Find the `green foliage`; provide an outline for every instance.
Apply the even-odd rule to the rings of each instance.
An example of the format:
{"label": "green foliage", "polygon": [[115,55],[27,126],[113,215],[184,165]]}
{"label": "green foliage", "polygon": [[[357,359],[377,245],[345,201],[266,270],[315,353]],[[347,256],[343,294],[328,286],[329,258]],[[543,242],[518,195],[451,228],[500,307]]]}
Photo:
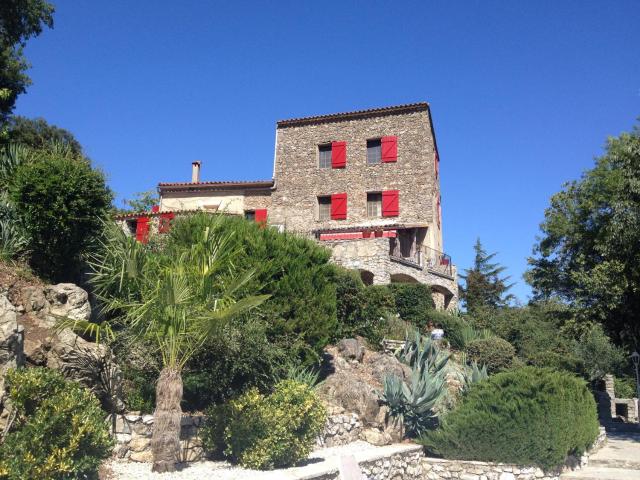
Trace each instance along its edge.
{"label": "green foliage", "polygon": [[267,334],[271,341],[277,340],[288,347],[291,356],[309,364],[317,362],[321,352],[331,339],[336,329],[336,289],[333,279],[334,266],[329,263],[330,252],[313,241],[290,233],[280,233],[272,228],[263,228],[254,222],[250,222],[238,217],[224,216],[214,221],[214,216],[207,214],[199,214],[176,220],[167,243],[181,248],[192,243],[193,233],[209,228],[229,236],[229,247],[238,252],[233,261],[237,272],[255,270],[254,275],[239,292],[246,294],[262,294],[270,296],[260,308],[260,315],[267,325]]}
{"label": "green foliage", "polygon": [[70,149],[73,155],[81,157],[83,153],[81,145],[71,132],[50,124],[43,118],[30,119],[20,116],[14,116],[10,118],[7,136],[9,144],[24,146],[37,150],[46,150],[50,148],[52,144],[59,144],[64,145]]}
{"label": "green foliage", "polygon": [[422,331],[427,323],[428,313],[435,308],[431,294],[431,290],[429,286],[421,283],[393,283],[388,286],[393,294],[395,302],[395,309],[402,319],[414,325]]}
{"label": "green foliage", "polygon": [[429,451],[451,459],[472,460],[534,465],[549,469],[561,465],[569,454],[581,455],[593,442],[599,433],[595,401],[583,381],[568,373],[532,367],[525,367],[495,375],[473,386],[465,396],[461,405],[445,417],[439,429],[425,433],[420,441]]}
{"label": "green foliage", "polygon": [[28,478],[59,479],[97,477],[97,470],[102,460],[109,457],[112,443],[98,400],[86,389],[75,383],[67,381],[57,372],[42,368],[11,370],[6,374],[9,396],[17,414],[15,422],[0,449],[0,479],[19,480]]}
{"label": "green foliage", "polygon": [[136,212],[146,211],[150,211],[153,206],[159,204],[159,196],[155,190],[147,190],[149,191],[139,192],[135,194],[135,198],[131,199],[126,199],[122,202],[128,207],[127,211],[128,210]]}
{"label": "green foliage", "polygon": [[276,385],[273,393],[267,396],[259,393],[257,389],[252,389],[225,406],[210,408],[207,412],[207,419],[203,432],[203,442],[207,449],[213,453],[219,453],[224,442],[224,454],[244,467],[265,470],[291,466],[308,456],[326,420],[326,412],[322,403],[309,386],[290,380],[283,380]]}
{"label": "green foliage", "polygon": [[372,346],[378,346],[383,338],[387,328],[387,319],[392,315],[396,308],[396,302],[390,289],[386,286],[365,286],[361,280],[359,274],[355,271],[346,270],[335,266],[334,280],[336,285],[337,317],[337,329],[333,336],[334,340],[361,335],[368,340]]}
{"label": "green foliage", "polygon": [[272,341],[268,335],[268,326],[265,321],[258,318],[239,318],[226,323],[194,356],[187,364],[183,375],[184,387],[184,408],[188,410],[200,410],[211,404],[219,404],[239,395],[248,389],[254,387],[263,392],[269,391],[278,379],[286,376],[293,361],[286,346],[276,340]]}
{"label": "green foliage", "polygon": [[437,416],[436,408],[446,393],[445,371],[449,358],[448,354],[440,350],[438,346],[429,337],[422,337],[416,332],[414,337],[408,337],[403,348],[397,355],[399,359],[411,367],[412,371],[410,383],[406,384],[398,375],[387,375],[383,380],[383,393],[381,397],[382,402],[389,407],[390,415],[403,423],[409,436],[415,437],[435,425]]}
{"label": "green foliage", "polygon": [[614,386],[615,394],[617,398],[633,398],[637,397],[637,392],[636,379],[631,376],[614,376]]}
{"label": "green foliage", "polygon": [[594,325],[590,330],[584,333],[574,345],[574,352],[581,362],[584,375],[588,380],[593,381],[602,379],[606,374],[617,372],[623,365],[626,359],[624,351],[620,348],[612,344],[600,325]]}
{"label": "green foliage", "polygon": [[505,306],[513,299],[513,295],[507,294],[508,291],[514,284],[507,284],[510,277],[499,277],[507,268],[495,263],[490,263],[492,259],[496,256],[496,253],[488,254],[478,238],[474,247],[475,253],[474,266],[470,269],[465,269],[465,275],[459,275],[465,281],[465,285],[460,285],[460,298],[464,303],[468,311],[473,312],[476,308]]}
{"label": "green foliage", "polygon": [[560,297],[570,303],[578,323],[600,322],[617,343],[622,342],[631,346],[640,342],[640,323],[636,317],[640,307],[640,229],[636,228],[640,221],[640,130],[636,125],[632,132],[608,139],[605,154],[597,160],[594,168],[584,173],[580,180],[567,183],[561,191],[552,197],[541,227],[542,235],[529,262],[531,267],[526,277],[538,298]]}
{"label": "green foliage", "polygon": [[25,71],[30,67],[23,54],[23,48],[29,38],[39,35],[44,27],[52,27],[54,6],[43,0],[3,0],[0,4],[0,125],[6,122],[8,115],[12,112],[18,95],[25,92],[27,87],[31,82]]}
{"label": "green foliage", "polygon": [[31,161],[17,165],[10,189],[10,195],[21,224],[29,237],[30,264],[39,274],[54,281],[69,280],[75,274],[82,254],[91,246],[102,229],[102,223],[111,205],[112,195],[105,183],[104,174],[92,167],[85,159],[77,157],[66,147],[58,145],[49,150],[37,152]]}
{"label": "green foliage", "polygon": [[485,365],[489,373],[495,373],[510,368],[514,362],[515,354],[515,350],[513,346],[505,340],[498,337],[491,337],[473,340],[468,343],[466,347],[466,353],[472,361]]}
{"label": "green foliage", "polygon": [[299,366],[291,366],[287,373],[287,379],[292,380],[298,383],[304,384],[312,388],[316,387],[318,385],[320,376],[320,370],[310,367]]}
{"label": "green foliage", "polygon": [[464,391],[468,391],[472,385],[488,378],[489,377],[486,365],[482,365],[480,368],[475,360],[469,365],[464,365],[462,370],[463,388]]}

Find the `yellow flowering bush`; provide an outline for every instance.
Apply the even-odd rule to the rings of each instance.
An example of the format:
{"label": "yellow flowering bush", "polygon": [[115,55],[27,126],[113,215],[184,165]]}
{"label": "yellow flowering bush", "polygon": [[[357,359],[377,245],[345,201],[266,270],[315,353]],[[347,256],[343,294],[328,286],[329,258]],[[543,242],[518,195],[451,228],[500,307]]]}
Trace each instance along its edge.
{"label": "yellow flowering bush", "polygon": [[75,382],[66,381],[60,374],[52,370],[41,368],[10,370],[6,376],[10,400],[16,411],[16,420],[0,449],[0,480],[36,479],[53,480],[95,477],[101,461],[109,456],[113,444],[98,401],[92,393]]}
{"label": "yellow flowering bush", "polygon": [[[252,389],[225,406],[226,415],[212,415],[210,422],[205,430],[205,437],[213,437],[221,435],[225,446],[224,454],[246,468],[265,469],[288,467],[307,457],[313,448],[316,438],[323,429],[326,419],[325,408],[310,386],[291,380],[283,380],[276,385],[273,393],[264,396],[256,389]],[[205,438],[205,443],[215,447],[221,443],[219,438]],[[221,420],[226,423],[223,430],[220,424]]]}

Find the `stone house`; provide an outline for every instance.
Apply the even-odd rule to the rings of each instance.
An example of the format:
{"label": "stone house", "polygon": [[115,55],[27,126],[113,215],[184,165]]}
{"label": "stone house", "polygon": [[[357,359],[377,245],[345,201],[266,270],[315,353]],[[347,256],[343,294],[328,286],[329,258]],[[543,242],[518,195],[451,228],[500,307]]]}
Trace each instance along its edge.
{"label": "stone house", "polygon": [[206,211],[242,215],[280,229],[311,237],[333,250],[333,261],[346,267],[358,269],[366,284],[382,284],[392,282],[419,282],[431,285],[436,306],[452,310],[457,304],[457,273],[450,257],[443,252],[441,203],[438,152],[429,105],[425,102],[406,105],[277,121],[273,180],[218,182],[200,180],[200,162],[193,162],[191,182],[159,183],[160,203],[152,212],[118,217],[143,242],[150,229],[167,230],[174,215],[192,211]]}

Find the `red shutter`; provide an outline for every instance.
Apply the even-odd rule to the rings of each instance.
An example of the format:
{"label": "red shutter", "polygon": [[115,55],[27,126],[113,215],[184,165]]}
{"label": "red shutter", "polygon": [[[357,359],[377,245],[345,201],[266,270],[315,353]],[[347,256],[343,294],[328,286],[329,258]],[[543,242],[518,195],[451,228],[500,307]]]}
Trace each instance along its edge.
{"label": "red shutter", "polygon": [[163,213],[160,215],[158,231],[160,233],[167,233],[170,231],[171,227],[171,222],[174,217],[175,216],[173,212],[166,212],[168,213]]}
{"label": "red shutter", "polygon": [[136,240],[142,243],[147,243],[149,238],[149,217],[140,217],[137,219],[136,230]]}
{"label": "red shutter", "polygon": [[340,193],[331,195],[331,219],[336,220],[345,220],[347,217],[347,193]]}
{"label": "red shutter", "polygon": [[254,218],[255,222],[259,223],[266,224],[267,220],[267,209],[256,209],[254,213]]}
{"label": "red shutter", "polygon": [[399,215],[399,191],[397,190],[382,191],[382,217],[393,217]]}
{"label": "red shutter", "polygon": [[151,208],[151,212],[154,213],[158,213],[160,209],[159,205],[153,205]]}
{"label": "red shutter", "polygon": [[381,156],[382,162],[397,162],[397,136],[387,136],[381,138]]}
{"label": "red shutter", "polygon": [[346,168],[346,141],[340,141],[338,142],[332,142],[332,168]]}

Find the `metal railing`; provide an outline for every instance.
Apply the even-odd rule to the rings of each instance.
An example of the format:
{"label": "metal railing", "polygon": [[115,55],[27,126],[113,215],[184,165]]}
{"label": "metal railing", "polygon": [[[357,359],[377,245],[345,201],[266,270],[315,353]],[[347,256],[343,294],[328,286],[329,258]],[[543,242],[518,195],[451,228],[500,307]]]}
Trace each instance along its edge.
{"label": "metal railing", "polygon": [[395,238],[390,238],[390,257],[395,260],[413,266],[427,269],[434,272],[449,276],[453,275],[452,259],[449,255],[432,248],[423,245],[416,249],[412,249],[410,254],[403,254],[400,247],[400,242]]}

